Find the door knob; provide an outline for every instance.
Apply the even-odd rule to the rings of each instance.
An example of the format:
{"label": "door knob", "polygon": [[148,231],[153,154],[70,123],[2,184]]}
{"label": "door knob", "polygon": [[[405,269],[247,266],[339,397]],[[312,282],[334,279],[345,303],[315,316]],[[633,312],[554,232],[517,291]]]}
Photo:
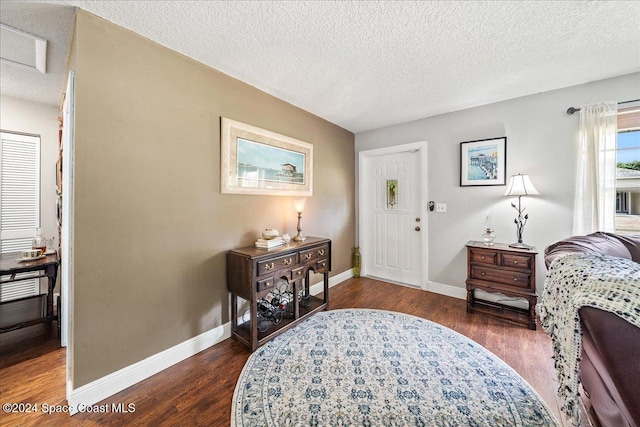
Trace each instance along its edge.
{"label": "door knob", "polygon": [[421,218],[420,217],[416,217],[415,220],[416,222],[420,222],[421,220]]}
{"label": "door knob", "polygon": [[420,231],[421,228],[418,226],[416,226],[415,229],[415,231]]}

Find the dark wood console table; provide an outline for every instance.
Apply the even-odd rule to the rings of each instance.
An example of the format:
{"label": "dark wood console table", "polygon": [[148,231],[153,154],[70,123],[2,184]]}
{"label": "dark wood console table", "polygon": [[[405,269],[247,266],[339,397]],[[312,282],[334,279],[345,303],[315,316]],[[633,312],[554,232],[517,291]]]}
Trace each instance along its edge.
{"label": "dark wood console table", "polygon": [[[56,283],[59,262],[56,254],[48,255],[40,259],[32,261],[19,261],[21,254],[20,252],[0,254],[0,286],[10,283],[31,279],[48,278],[48,291],[46,295],[46,308],[43,316],[38,318],[5,326],[0,329],[0,333],[2,333],[44,322],[54,321],[59,319],[58,315],[54,314],[54,297],[53,293]],[[24,298],[2,302],[0,305],[14,304],[20,301],[37,298],[41,298],[43,294],[38,293],[38,295],[31,296]],[[28,273],[31,272],[36,273],[27,277],[22,276],[16,277],[20,273]],[[58,335],[60,335],[60,322],[58,322]]]}
{"label": "dark wood console table", "polygon": [[[305,242],[292,242],[288,245],[269,250],[249,247],[227,251],[227,286],[231,296],[232,335],[245,344],[253,351],[258,347],[316,312],[328,309],[329,273],[331,269],[331,240],[322,238],[307,237]],[[282,278],[292,289],[293,298],[288,303],[289,313],[263,332],[258,329],[258,304],[274,290]],[[309,294],[309,271],[323,274],[324,294],[322,299]],[[238,296],[249,302],[249,319],[238,319]]]}

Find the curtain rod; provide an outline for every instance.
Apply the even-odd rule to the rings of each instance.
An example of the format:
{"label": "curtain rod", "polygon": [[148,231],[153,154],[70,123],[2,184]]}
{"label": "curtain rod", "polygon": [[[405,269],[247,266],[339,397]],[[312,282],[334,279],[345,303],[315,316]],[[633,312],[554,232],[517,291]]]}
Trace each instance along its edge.
{"label": "curtain rod", "polygon": [[[566,114],[572,115],[576,112],[580,111],[582,109],[580,108],[569,107],[566,112],[568,113]],[[618,105],[636,102],[640,102],[640,99],[635,99],[633,100],[618,102]]]}

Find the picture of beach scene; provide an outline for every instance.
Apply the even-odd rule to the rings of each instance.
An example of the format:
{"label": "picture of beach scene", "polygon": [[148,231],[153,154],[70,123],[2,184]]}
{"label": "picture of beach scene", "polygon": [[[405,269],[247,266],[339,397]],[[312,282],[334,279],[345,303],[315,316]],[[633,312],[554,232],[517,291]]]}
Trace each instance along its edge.
{"label": "picture of beach scene", "polygon": [[495,180],[498,176],[498,144],[491,144],[470,148],[467,153],[467,180],[471,181],[484,180]]}
{"label": "picture of beach scene", "polygon": [[304,185],[305,181],[305,154],[237,137],[237,175],[238,179],[244,181],[244,185],[251,186],[257,185],[260,182],[275,182]]}
{"label": "picture of beach scene", "polygon": [[482,186],[505,185],[506,175],[506,147],[507,137],[501,137],[482,140],[462,142],[460,144],[460,186]]}

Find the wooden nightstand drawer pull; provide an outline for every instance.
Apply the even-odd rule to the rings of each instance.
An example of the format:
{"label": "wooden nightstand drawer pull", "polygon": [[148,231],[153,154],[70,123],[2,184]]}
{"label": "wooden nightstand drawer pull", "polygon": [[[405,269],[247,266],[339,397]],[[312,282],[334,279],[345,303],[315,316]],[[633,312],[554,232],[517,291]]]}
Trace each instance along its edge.
{"label": "wooden nightstand drawer pull", "polygon": [[518,262],[519,261],[515,260],[514,259],[513,264],[518,264]]}
{"label": "wooden nightstand drawer pull", "polygon": [[275,263],[273,262],[269,263],[271,264],[265,264],[265,269],[267,270],[271,270],[275,267]]}
{"label": "wooden nightstand drawer pull", "polygon": [[325,250],[323,249],[319,250],[318,249],[318,254],[322,256],[323,254],[324,256]]}
{"label": "wooden nightstand drawer pull", "polygon": [[516,277],[515,276],[513,280],[515,281],[513,282],[516,282],[518,281],[518,278]]}
{"label": "wooden nightstand drawer pull", "polygon": [[310,259],[312,255],[310,254],[312,253],[308,253],[304,255],[304,259],[306,260]]}
{"label": "wooden nightstand drawer pull", "polygon": [[485,272],[481,272],[481,276],[485,276],[487,274]]}
{"label": "wooden nightstand drawer pull", "polygon": [[288,258],[290,259],[286,259],[283,261],[284,265],[291,265],[292,261],[292,258]]}

